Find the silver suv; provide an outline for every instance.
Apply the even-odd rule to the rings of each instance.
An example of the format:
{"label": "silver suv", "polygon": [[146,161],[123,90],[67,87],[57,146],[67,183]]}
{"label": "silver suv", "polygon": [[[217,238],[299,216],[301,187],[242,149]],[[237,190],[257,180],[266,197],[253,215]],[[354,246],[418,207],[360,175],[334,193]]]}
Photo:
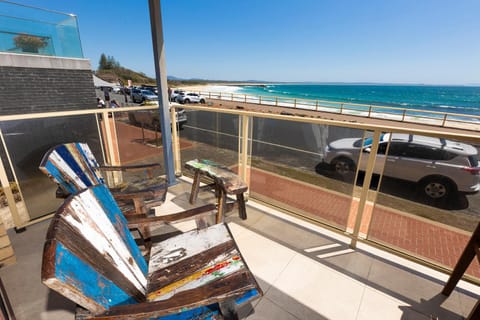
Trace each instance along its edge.
{"label": "silver suv", "polygon": [[[444,139],[417,135],[401,134],[381,134],[378,152],[373,170],[375,174],[381,174],[383,169],[383,175],[417,183],[421,192],[428,197],[434,199],[445,199],[451,194],[456,192],[473,193],[480,191],[480,170],[477,149],[471,145]],[[372,138],[346,138],[330,142],[326,148],[324,160],[329,165],[338,173],[342,175],[355,171],[357,167],[362,171],[366,170],[368,156],[371,151]],[[388,154],[386,157],[387,148],[389,140]]]}
{"label": "silver suv", "polygon": [[186,92],[188,93],[182,92],[180,92],[176,97],[176,101],[182,104],[189,103],[197,103],[204,104],[206,100],[205,99],[204,97],[196,93]]}

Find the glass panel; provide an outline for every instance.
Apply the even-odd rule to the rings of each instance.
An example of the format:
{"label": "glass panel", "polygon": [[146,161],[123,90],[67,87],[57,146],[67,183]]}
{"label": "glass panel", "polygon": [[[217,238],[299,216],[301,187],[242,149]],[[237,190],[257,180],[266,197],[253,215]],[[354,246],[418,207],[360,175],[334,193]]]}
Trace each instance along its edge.
{"label": "glass panel", "polygon": [[[348,220],[352,206],[353,183],[355,178],[355,165],[358,161],[358,152],[345,151],[353,142],[362,138],[363,134],[362,130],[269,119],[255,119],[253,127],[251,194],[265,201],[301,214],[307,217],[324,222],[345,230],[349,224]],[[350,140],[341,140],[345,138]]]}
{"label": "glass panel", "polygon": [[0,12],[9,13],[0,15],[0,51],[22,53],[48,55],[66,57],[83,58],[83,54],[81,46],[76,16],[72,15],[6,2],[0,2]]}
{"label": "glass panel", "polygon": [[111,150],[105,144],[105,158],[100,162],[112,165],[133,165],[159,163],[160,167],[149,168],[148,170],[108,171],[103,172],[104,178],[107,178],[107,183],[111,186],[120,182],[132,182],[146,179],[153,176],[163,176],[165,172],[161,135],[158,124],[152,126],[139,122],[135,121],[135,116],[139,112],[149,115],[153,122],[159,119],[158,110],[156,107],[151,110],[146,110],[130,112],[120,112],[113,109],[103,109],[108,110],[107,115],[103,114],[99,115],[99,125],[104,142],[109,140],[107,132],[109,127],[113,145]]}
{"label": "glass panel", "polygon": [[[73,142],[87,142],[97,158],[102,158],[99,136],[95,116],[91,115],[10,121],[0,123],[4,139],[17,177],[27,210],[31,220],[55,211],[59,207],[61,200],[55,198],[56,185],[38,169],[44,154],[52,147],[60,143]],[[1,156],[6,168],[10,168],[6,157]],[[10,173],[9,181],[15,181],[11,173]]]}
{"label": "glass panel", "polygon": [[[396,248],[407,253],[449,268],[453,268],[480,219],[480,194],[477,193],[480,181],[478,159],[479,142],[468,141],[455,141],[433,137],[393,133],[385,136],[385,142],[391,141],[387,147],[388,157],[383,156],[385,165],[376,204],[371,218],[368,239]],[[480,265],[475,261],[467,272],[476,277],[480,277]]]}
{"label": "glass panel", "polygon": [[144,110],[125,112],[115,112],[114,120],[118,142],[119,157],[120,163],[124,165],[148,163],[155,162],[163,164],[163,152],[159,120],[159,114],[158,107],[155,107],[150,110]]}
{"label": "glass panel", "polygon": [[238,163],[238,133],[239,123],[238,116],[234,115],[193,110],[186,110],[187,122],[179,132],[180,138],[181,159],[183,168],[185,162],[194,159],[208,159],[224,165],[231,168],[236,172]]}

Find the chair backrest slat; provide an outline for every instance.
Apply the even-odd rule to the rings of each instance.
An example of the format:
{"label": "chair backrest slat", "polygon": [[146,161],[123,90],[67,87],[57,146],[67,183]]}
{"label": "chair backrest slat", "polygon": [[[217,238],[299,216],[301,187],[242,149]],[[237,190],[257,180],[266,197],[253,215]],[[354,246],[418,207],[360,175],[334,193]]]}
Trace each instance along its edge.
{"label": "chair backrest slat", "polygon": [[44,256],[42,270],[42,280],[45,285],[61,294],[93,313],[98,314],[102,313],[114,306],[124,305],[128,305],[136,303],[135,299],[126,293],[113,282],[101,274],[90,265],[74,254],[65,246],[60,242],[56,240],[50,240],[45,243]]}
{"label": "chair backrest slat", "polygon": [[46,174],[51,177],[67,192],[72,193],[76,192],[97,184],[104,183],[104,179],[98,170],[98,164],[93,154],[86,143],[66,143],[51,148],[45,155],[40,165],[40,169]]}
{"label": "chair backrest slat", "polygon": [[[47,239],[60,245],[84,264],[88,265],[97,273],[112,283],[127,296],[135,301],[144,301],[147,284],[147,264],[129,231],[126,220],[105,184],[101,184],[82,191],[67,199],[57,212],[47,234]],[[46,270],[43,278],[46,285],[54,283],[55,287],[50,287],[56,291],[64,285],[68,290],[68,281],[61,279],[57,279],[58,274]],[[53,265],[55,270],[61,270],[65,268],[63,258],[57,254],[63,254],[63,251],[56,252],[57,256],[51,257],[44,251],[44,267],[46,259],[51,261],[48,265]],[[98,312],[99,306],[94,306],[85,298],[80,298],[83,302],[82,306],[93,312]],[[105,291],[101,294],[108,300],[111,294],[109,287],[104,287],[99,283],[99,290]],[[118,303],[117,299],[111,299],[114,303]],[[114,295],[118,295],[117,288]],[[116,304],[107,304],[111,306]]]}

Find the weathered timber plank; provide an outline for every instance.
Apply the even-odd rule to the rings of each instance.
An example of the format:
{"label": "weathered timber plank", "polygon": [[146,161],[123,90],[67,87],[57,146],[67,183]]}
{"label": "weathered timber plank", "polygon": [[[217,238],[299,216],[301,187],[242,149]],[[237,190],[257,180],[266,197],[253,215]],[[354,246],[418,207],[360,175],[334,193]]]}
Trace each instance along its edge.
{"label": "weathered timber plank", "polygon": [[178,221],[198,216],[202,214],[210,214],[217,207],[213,204],[208,204],[203,206],[187,210],[177,213],[160,216],[151,217],[135,216],[126,216],[126,219],[130,228],[147,226],[151,225],[162,224],[169,222]]}
{"label": "weathered timber plank", "polygon": [[207,160],[202,159],[202,160],[195,159],[188,161],[185,165],[185,167],[195,172],[198,171],[214,180],[217,185],[221,186],[229,194],[236,194],[246,192],[248,189],[248,187],[242,179],[228,168],[215,162]]}
{"label": "weathered timber plank", "polygon": [[[94,319],[120,319],[126,315],[125,319],[148,319],[173,314],[206,305],[210,305],[232,298],[238,298],[245,294],[257,289],[251,273],[247,272],[237,272],[209,285],[182,292],[177,295],[172,299],[153,302],[148,302],[131,305],[117,306],[112,308],[101,315],[97,315]],[[258,297],[257,293],[254,297]]]}
{"label": "weathered timber plank", "polygon": [[88,264],[94,266],[95,270],[116,284],[129,295],[134,297],[138,301],[145,301],[145,293],[132,284],[119,269],[116,265],[111,256],[105,255],[100,253],[92,246],[91,242],[84,238],[78,231],[63,219],[60,215],[56,215],[51,222],[47,235],[47,239],[57,240],[59,242],[74,254]]}
{"label": "weathered timber plank", "polygon": [[[147,294],[149,295],[183,279],[190,277],[199,271],[206,269],[212,269],[212,265],[219,256],[225,257],[227,259],[234,256],[238,256],[238,253],[235,248],[233,241],[229,241],[219,245],[183,260],[173,265],[157,270],[148,276],[148,283]],[[212,272],[217,270],[211,270]]]}
{"label": "weathered timber plank", "polygon": [[[117,268],[120,273],[139,291],[145,294],[147,281],[146,278],[146,264],[128,229],[122,222],[127,222],[120,212],[115,213],[114,210],[119,210],[105,185],[99,185],[84,191],[68,199],[57,213],[71,228],[75,229],[75,233],[78,235],[77,239],[81,238],[85,239],[85,245],[90,247],[98,252],[97,254],[103,256],[111,263],[113,268]],[[143,271],[142,265],[137,262],[143,262]],[[115,206],[109,208],[110,204]]]}
{"label": "weathered timber plank", "polygon": [[132,304],[136,303],[134,299],[129,296],[112,282],[104,277],[96,271],[89,265],[80,259],[60,243],[54,240],[48,240],[45,245],[42,269],[42,282],[50,288],[80,305],[95,314],[101,313],[113,306],[125,304]]}
{"label": "weathered timber plank", "polygon": [[[205,229],[197,230],[192,230],[171,238],[165,240],[161,242],[153,244],[150,255],[149,269],[148,274],[152,274],[157,270],[161,269],[178,262],[182,259],[192,256],[225,242],[232,240],[232,238],[225,224],[216,224]],[[188,247],[188,253],[186,250]]]}

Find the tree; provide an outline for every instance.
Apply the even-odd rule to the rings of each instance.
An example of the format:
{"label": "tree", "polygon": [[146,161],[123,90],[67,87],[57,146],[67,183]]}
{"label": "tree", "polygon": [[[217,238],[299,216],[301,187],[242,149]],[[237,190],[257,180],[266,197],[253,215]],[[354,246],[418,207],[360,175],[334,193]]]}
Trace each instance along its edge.
{"label": "tree", "polygon": [[100,58],[98,70],[107,70],[116,69],[121,67],[119,62],[117,62],[113,56],[107,56],[103,53],[102,53]]}
{"label": "tree", "polygon": [[98,69],[101,70],[103,70],[108,69],[107,64],[107,58],[105,54],[103,53],[102,53],[99,61],[99,65]]}

